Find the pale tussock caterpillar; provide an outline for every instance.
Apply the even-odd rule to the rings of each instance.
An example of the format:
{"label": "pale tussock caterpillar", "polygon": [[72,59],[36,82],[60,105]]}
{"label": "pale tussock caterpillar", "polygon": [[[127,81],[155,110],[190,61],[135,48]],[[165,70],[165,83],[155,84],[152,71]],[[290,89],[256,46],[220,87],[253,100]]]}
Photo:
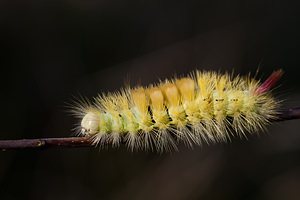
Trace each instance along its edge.
{"label": "pale tussock caterpillar", "polygon": [[211,71],[203,71],[197,70],[189,76],[181,78],[176,78],[145,87],[140,86],[133,88],[127,87],[114,93],[102,94],[95,98],[93,104],[86,99],[79,100],[73,107],[73,112],[81,121],[77,129],[80,134],[92,138],[94,144],[102,147],[109,144],[113,146],[119,146],[120,142],[125,142],[129,149],[134,150],[145,149],[143,150],[155,149],[159,152],[177,150],[177,145],[181,140],[189,146],[194,144],[199,145],[203,142],[207,143],[222,142],[228,141],[232,135],[237,135],[241,137],[245,137],[246,132],[253,133],[265,128],[265,126],[275,119],[279,111],[279,100],[273,97],[270,89],[279,79],[283,73],[281,70],[276,71],[263,83],[248,76],[239,76],[234,77],[228,73],[223,74]]}

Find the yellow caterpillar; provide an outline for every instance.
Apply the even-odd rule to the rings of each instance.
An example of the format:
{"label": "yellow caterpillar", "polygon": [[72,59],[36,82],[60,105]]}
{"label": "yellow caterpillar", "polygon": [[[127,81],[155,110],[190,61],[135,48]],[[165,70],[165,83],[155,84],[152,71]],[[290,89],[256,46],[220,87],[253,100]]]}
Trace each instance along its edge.
{"label": "yellow caterpillar", "polygon": [[282,70],[275,71],[263,84],[249,76],[242,77],[240,76],[234,77],[228,73],[222,74],[210,71],[201,71],[197,70],[188,77],[167,80],[147,87],[140,86],[133,88],[128,87],[117,92],[99,95],[95,100],[93,104],[87,100],[83,100],[77,103],[74,107],[74,111],[81,121],[78,129],[81,134],[92,138],[94,144],[102,147],[108,144],[117,146],[124,141],[130,150],[149,149],[155,149],[159,152],[176,150],[178,142],[182,141],[190,147],[194,144],[199,145],[203,142],[208,143],[220,142],[229,140],[231,136],[237,135],[241,137],[245,136],[246,132],[256,132],[265,127],[270,121],[275,119],[278,113],[279,103],[270,93],[270,89],[278,80],[282,74]]}

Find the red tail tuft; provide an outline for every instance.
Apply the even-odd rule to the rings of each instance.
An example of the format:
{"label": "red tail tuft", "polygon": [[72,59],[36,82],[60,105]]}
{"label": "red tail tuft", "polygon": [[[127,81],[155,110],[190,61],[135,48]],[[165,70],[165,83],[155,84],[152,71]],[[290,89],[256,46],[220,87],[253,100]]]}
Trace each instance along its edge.
{"label": "red tail tuft", "polygon": [[279,80],[283,73],[282,69],[279,70],[275,71],[274,71],[270,77],[262,84],[259,87],[254,90],[254,94],[257,95],[259,95],[267,91]]}

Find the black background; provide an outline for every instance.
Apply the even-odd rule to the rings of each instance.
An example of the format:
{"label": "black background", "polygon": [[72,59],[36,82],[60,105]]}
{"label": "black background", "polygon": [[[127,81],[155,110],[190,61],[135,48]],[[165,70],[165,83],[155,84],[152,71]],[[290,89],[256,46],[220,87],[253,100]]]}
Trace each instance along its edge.
{"label": "black background", "polygon": [[[45,137],[66,137],[71,135],[75,120],[67,113],[66,102],[71,102],[72,96],[79,93],[91,99],[99,92],[115,91],[122,86],[128,76],[132,85],[139,83],[146,85],[176,74],[186,74],[195,69],[218,70],[223,72],[227,70],[242,74],[255,73],[259,66],[260,75],[264,80],[273,70],[282,68],[285,73],[275,94],[280,99],[284,100],[284,108],[299,106],[300,96],[299,68],[300,24],[299,4],[292,1],[240,1],[236,0],[224,1],[107,1],[82,1],[78,0],[60,1],[10,1],[2,0],[0,4],[1,86],[2,113],[0,139],[40,138]],[[230,144],[218,144],[188,149],[181,144],[179,152],[159,155],[151,152],[132,153],[125,148],[101,150],[90,148],[73,149],[23,150],[0,152],[0,199],[122,199],[300,199],[300,144],[299,121],[295,120],[275,124],[268,127],[270,133],[249,136],[247,140],[234,139]]]}

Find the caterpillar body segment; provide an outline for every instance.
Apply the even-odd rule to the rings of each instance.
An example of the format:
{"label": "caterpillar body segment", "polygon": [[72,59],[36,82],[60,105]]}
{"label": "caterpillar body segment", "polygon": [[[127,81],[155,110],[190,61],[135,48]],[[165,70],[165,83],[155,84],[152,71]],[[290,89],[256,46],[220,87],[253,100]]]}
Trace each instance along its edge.
{"label": "caterpillar body segment", "polygon": [[272,96],[269,89],[277,82],[283,72],[279,70],[275,72],[262,84],[257,80],[252,79],[248,76],[244,77],[239,76],[233,77],[227,73],[223,74],[210,71],[202,71],[196,70],[191,76],[178,79],[167,80],[158,84],[147,87],[126,88],[118,92],[98,95],[93,104],[86,102],[75,108],[76,115],[81,117],[80,131],[82,135],[87,136],[92,138],[95,145],[104,146],[110,144],[113,146],[119,146],[121,142],[125,142],[127,146],[130,150],[151,150],[155,149],[159,152],[177,150],[177,144],[182,140],[187,146],[200,145],[204,142],[208,144],[218,142],[226,142],[233,136],[246,137],[247,132],[257,132],[265,127],[271,120],[275,119],[278,112],[279,104],[277,100]]}

